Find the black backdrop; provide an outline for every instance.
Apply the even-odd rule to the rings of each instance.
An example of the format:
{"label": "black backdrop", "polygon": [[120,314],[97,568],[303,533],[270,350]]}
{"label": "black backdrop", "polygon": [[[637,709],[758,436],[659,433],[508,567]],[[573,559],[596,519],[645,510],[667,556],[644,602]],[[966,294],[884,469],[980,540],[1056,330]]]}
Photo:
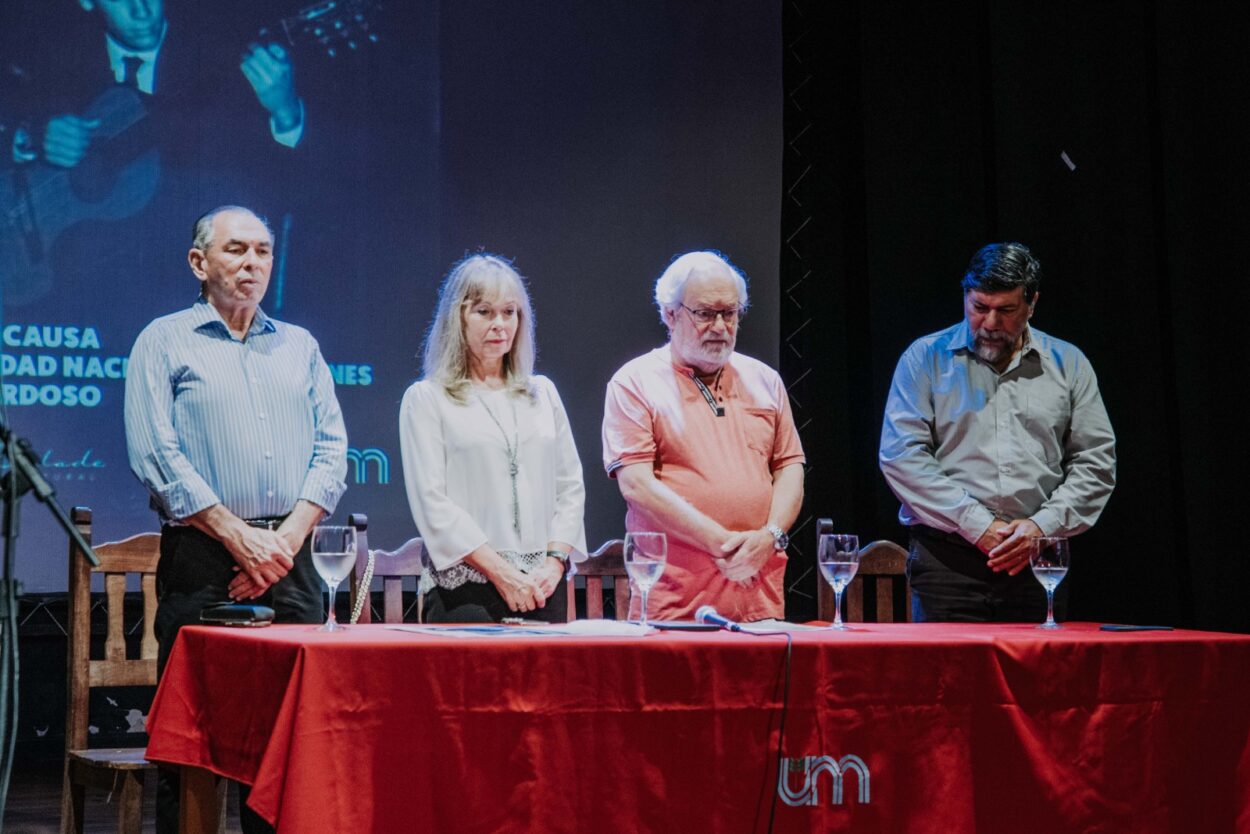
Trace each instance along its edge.
{"label": "black backdrop", "polygon": [[875,461],[884,399],[897,357],[912,339],[956,322],[962,314],[958,281],[973,251],[987,241],[1013,239],[1029,243],[1043,264],[1044,276],[1035,321],[1041,329],[1077,344],[1091,357],[1118,437],[1119,484],[1098,526],[1075,541],[1071,614],[1079,618],[1250,631],[1250,608],[1243,602],[1250,573],[1242,522],[1246,504],[1243,404],[1248,352],[1241,326],[1246,303],[1244,256],[1248,217],[1245,102],[1249,94],[1245,16],[1232,4],[1130,2],[822,3],[785,3],[786,154],[782,228],[781,357],[812,464],[799,546],[807,549],[790,570],[790,614],[812,613],[811,518],[825,515],[864,538],[906,539]]}

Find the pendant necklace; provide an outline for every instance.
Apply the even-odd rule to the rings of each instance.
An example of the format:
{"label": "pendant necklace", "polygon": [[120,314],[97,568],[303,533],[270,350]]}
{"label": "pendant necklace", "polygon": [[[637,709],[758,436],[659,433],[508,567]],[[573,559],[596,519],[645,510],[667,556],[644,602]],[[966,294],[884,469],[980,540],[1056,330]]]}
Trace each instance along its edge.
{"label": "pendant necklace", "polygon": [[480,394],[477,398],[491,419],[499,429],[504,441],[508,460],[512,491],[512,502],[513,528],[517,535],[521,536],[517,479],[519,470],[518,461],[519,444],[518,437],[518,421],[515,400],[510,397],[514,422],[514,430],[511,443],[504,428]]}

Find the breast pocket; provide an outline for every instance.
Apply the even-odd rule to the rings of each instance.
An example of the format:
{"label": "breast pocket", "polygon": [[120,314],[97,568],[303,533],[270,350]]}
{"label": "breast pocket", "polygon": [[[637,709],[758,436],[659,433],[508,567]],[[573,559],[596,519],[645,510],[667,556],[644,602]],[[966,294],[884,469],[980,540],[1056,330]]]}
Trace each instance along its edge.
{"label": "breast pocket", "polygon": [[746,446],[767,458],[771,457],[774,446],[776,431],[777,414],[773,409],[748,408],[744,410],[744,431]]}
{"label": "breast pocket", "polygon": [[1067,432],[1070,419],[1070,408],[1065,398],[1054,396],[1030,396],[1027,402],[1025,419],[1026,447],[1049,464],[1055,465],[1061,460],[1063,451],[1063,440]]}

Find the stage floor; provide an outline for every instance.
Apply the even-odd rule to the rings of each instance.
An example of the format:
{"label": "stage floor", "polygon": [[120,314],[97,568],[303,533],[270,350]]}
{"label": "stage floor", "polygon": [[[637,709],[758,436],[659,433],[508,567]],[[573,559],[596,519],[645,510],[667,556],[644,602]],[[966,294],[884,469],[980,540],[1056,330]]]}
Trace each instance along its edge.
{"label": "stage floor", "polygon": [[[62,772],[60,764],[19,765],[14,770],[2,830],[8,834],[58,834]],[[116,834],[116,808],[107,802],[108,795],[101,791],[87,790],[84,834]],[[155,834],[155,777],[150,773],[144,787],[143,831],[147,834]],[[241,834],[237,809],[237,789],[231,785],[225,834]]]}

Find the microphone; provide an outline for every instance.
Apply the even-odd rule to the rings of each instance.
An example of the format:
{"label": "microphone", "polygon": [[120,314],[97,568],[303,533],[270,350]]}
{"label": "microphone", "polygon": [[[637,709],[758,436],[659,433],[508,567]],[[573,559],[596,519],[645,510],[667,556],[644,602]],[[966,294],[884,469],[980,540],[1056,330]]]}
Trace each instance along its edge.
{"label": "microphone", "polygon": [[715,625],[723,629],[735,632],[742,632],[742,626],[718,613],[714,607],[710,605],[703,605],[698,608],[695,615],[696,622]]}

